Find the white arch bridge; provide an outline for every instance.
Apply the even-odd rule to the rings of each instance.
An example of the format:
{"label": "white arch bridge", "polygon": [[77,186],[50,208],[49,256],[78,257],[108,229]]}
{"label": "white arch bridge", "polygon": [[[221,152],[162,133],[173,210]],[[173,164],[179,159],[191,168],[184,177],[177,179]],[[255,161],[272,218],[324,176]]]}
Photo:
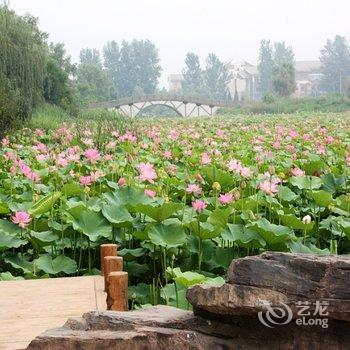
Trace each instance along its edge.
{"label": "white arch bridge", "polygon": [[159,94],[152,95],[148,95],[137,97],[133,97],[110,101],[93,103],[88,105],[88,109],[98,109],[102,108],[105,109],[116,110],[120,113],[127,116],[134,117],[140,115],[142,111],[151,106],[165,106],[175,111],[178,115],[183,117],[200,116],[213,116],[219,108],[226,107],[232,107],[236,105],[233,101],[225,100],[212,100],[198,97],[177,95]]}

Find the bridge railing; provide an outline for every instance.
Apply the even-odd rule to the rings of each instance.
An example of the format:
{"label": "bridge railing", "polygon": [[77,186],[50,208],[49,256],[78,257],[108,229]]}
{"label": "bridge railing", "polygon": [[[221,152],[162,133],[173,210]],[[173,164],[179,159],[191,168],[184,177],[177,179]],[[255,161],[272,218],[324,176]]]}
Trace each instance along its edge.
{"label": "bridge railing", "polygon": [[206,105],[214,107],[232,107],[236,105],[235,101],[230,100],[214,99],[200,97],[193,95],[169,94],[164,94],[161,93],[157,94],[152,94],[140,96],[134,96],[127,98],[123,98],[115,100],[101,102],[91,103],[87,105],[87,108],[114,108],[127,105],[131,105],[137,103],[143,102],[166,101],[173,101],[185,103],[191,103],[199,105]]}

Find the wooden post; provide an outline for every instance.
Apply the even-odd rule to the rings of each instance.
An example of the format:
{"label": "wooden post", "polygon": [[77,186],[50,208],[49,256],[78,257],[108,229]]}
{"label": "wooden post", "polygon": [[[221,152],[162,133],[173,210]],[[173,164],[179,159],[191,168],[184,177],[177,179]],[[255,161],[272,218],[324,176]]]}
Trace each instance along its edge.
{"label": "wooden post", "polygon": [[108,276],[107,304],[107,309],[115,311],[128,311],[128,272],[118,271],[120,272],[111,272]]}
{"label": "wooden post", "polygon": [[107,256],[116,256],[117,254],[117,245],[115,244],[102,244],[100,247],[100,259],[101,271],[101,275],[104,275],[104,257]]}
{"label": "wooden post", "polygon": [[105,292],[107,292],[108,276],[111,272],[122,271],[123,271],[123,259],[122,257],[114,256],[105,256],[104,259],[103,263],[104,275],[105,288]]}

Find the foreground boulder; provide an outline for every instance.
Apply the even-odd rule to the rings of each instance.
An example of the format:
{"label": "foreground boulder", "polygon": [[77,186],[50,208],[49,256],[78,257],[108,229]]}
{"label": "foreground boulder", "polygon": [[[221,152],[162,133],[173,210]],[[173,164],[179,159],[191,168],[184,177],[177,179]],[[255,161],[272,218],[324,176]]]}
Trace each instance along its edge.
{"label": "foreground boulder", "polygon": [[241,315],[256,315],[260,311],[266,311],[266,304],[276,307],[283,302],[292,309],[293,314],[297,314],[303,303],[309,313],[315,313],[322,303],[327,305],[326,310],[328,319],[341,320],[350,322],[350,256],[318,256],[302,254],[272,253],[267,252],[259,256],[252,256],[232,261],[227,275],[228,281],[223,287],[212,287],[204,285],[198,285],[190,288],[186,297],[193,306],[196,314]]}
{"label": "foreground boulder", "polygon": [[166,306],[157,306],[130,312],[90,312],[77,319],[71,319],[62,327],[47,331],[32,341],[27,349],[89,349],[166,349],[170,347],[177,349],[331,349],[349,349],[350,340],[350,258],[333,256],[321,257],[297,254],[275,253],[265,253],[261,255],[234,260],[229,268],[227,283],[221,286],[197,285],[188,290],[187,296],[195,313]]}

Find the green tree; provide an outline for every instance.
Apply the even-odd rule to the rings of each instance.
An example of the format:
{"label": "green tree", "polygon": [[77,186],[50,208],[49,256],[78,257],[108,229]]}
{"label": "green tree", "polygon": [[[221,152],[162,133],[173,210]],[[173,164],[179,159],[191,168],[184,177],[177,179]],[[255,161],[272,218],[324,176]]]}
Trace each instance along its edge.
{"label": "green tree", "polygon": [[9,79],[0,72],[0,82],[1,80],[0,89],[0,140],[5,136],[5,132],[9,129],[14,126],[21,120],[22,116],[22,112],[21,107],[22,103],[19,90],[15,88]]}
{"label": "green tree", "polygon": [[67,110],[73,111],[75,109],[74,92],[71,80],[70,81],[69,75],[75,74],[75,65],[71,64],[69,56],[66,56],[66,52],[62,43],[55,44],[51,43],[49,46],[49,59],[47,63],[43,85],[43,94],[46,101],[52,104],[55,104],[60,106]]}
{"label": "green tree", "polygon": [[186,95],[193,95],[198,96],[203,95],[203,86],[204,88],[203,79],[203,72],[200,65],[199,56],[194,53],[190,52],[186,55],[185,62],[185,67],[182,71],[183,76],[182,87],[183,93]]}
{"label": "green tree", "polygon": [[37,19],[29,15],[19,16],[5,6],[0,6],[0,31],[1,35],[0,46],[0,75],[2,78],[0,84],[4,86],[11,86],[11,90],[15,93],[19,92],[19,96],[16,100],[19,105],[20,113],[22,118],[28,117],[33,107],[42,101],[43,97],[43,83],[47,58],[46,34],[40,31],[37,25]]}
{"label": "green tree", "polygon": [[296,88],[295,81],[295,72],[294,65],[289,62],[285,62],[275,66],[273,73],[272,83],[274,91],[277,95],[284,97],[290,96],[294,92]]}
{"label": "green tree", "polygon": [[275,42],[274,45],[273,59],[274,63],[275,66],[279,66],[285,63],[288,63],[294,65],[294,53],[292,47],[287,47],[285,43],[286,42]]}
{"label": "green tree", "polygon": [[324,91],[331,93],[342,93],[344,90],[344,82],[350,75],[350,50],[349,45],[345,37],[339,36],[341,35],[336,35],[333,41],[327,40],[325,47],[321,51],[320,60],[322,64],[322,69],[323,77],[321,81],[321,86]]}
{"label": "green tree", "polygon": [[161,75],[161,67],[159,64],[159,57],[158,50],[153,43],[148,40],[133,40],[132,45],[134,61],[134,65],[135,75],[137,78],[137,82],[136,86],[140,87],[146,94],[151,94],[155,93],[158,85],[158,81]]}
{"label": "green tree", "polygon": [[214,53],[210,53],[206,60],[206,69],[204,73],[204,81],[210,98],[219,99],[228,99],[228,84],[231,80],[231,76],[228,69],[226,65],[219,60],[219,59]]}
{"label": "green tree", "polygon": [[140,91],[140,88],[146,94],[152,94],[156,91],[161,73],[161,67],[159,64],[159,56],[158,51],[154,44],[147,40],[134,40],[130,43],[123,40],[120,51],[120,62],[119,64],[117,84],[119,89],[119,94],[123,97],[132,96],[136,91]]}
{"label": "green tree", "polygon": [[291,95],[295,91],[296,87],[295,76],[295,70],[294,53],[292,48],[286,46],[284,42],[274,42],[274,51],[273,56],[274,66],[272,74],[272,82],[273,90],[277,95],[286,97]]}
{"label": "green tree", "polygon": [[79,94],[79,98],[82,103],[101,101],[107,100],[111,98],[111,93],[112,87],[110,82],[108,79],[106,71],[102,67],[100,60],[100,56],[98,50],[83,49],[80,54],[80,63],[77,69],[77,73],[76,84]]}
{"label": "green tree", "polygon": [[111,42],[107,42],[103,49],[104,65],[106,70],[107,76],[112,85],[113,89],[111,93],[111,98],[117,98],[118,94],[118,74],[120,66],[120,51],[118,43],[114,41],[109,41]]}
{"label": "green tree", "polygon": [[102,69],[102,65],[99,51],[95,49],[86,48],[86,49],[81,50],[79,56],[81,65],[82,64],[89,64],[101,67]]}
{"label": "green tree", "polygon": [[273,49],[269,40],[261,40],[260,44],[259,61],[258,65],[259,79],[259,90],[262,95],[272,92],[272,75],[274,67]]}

